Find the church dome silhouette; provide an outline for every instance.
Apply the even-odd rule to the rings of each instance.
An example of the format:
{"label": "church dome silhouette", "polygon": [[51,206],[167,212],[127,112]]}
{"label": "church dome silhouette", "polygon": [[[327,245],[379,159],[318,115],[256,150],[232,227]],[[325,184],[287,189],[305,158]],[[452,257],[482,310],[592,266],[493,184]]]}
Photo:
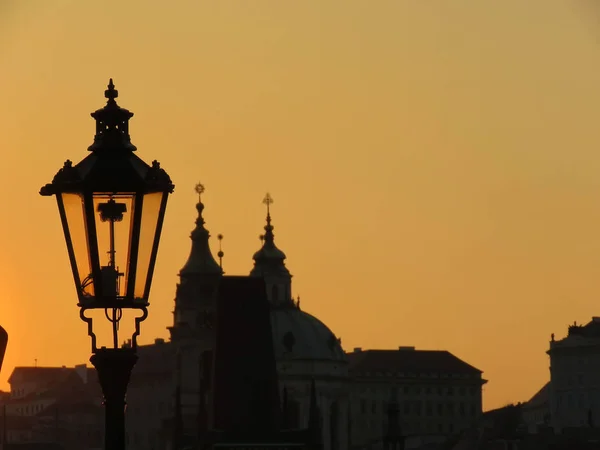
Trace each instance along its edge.
{"label": "church dome silhouette", "polygon": [[314,316],[301,310],[296,306],[281,308],[275,308],[271,310],[271,323],[274,349],[277,360],[287,360],[291,359],[306,360],[337,361],[342,362],[346,360],[345,354],[338,339],[326,325]]}

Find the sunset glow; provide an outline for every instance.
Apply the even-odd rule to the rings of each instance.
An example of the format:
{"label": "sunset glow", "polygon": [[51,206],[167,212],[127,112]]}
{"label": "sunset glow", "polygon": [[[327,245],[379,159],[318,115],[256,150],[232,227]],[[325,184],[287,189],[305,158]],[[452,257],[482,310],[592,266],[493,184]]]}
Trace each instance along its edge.
{"label": "sunset glow", "polygon": [[277,245],[287,254],[295,292],[305,309],[324,321],[342,340],[344,348],[393,348],[409,344],[421,349],[446,349],[485,372],[484,407],[489,408],[529,399],[549,378],[547,354],[551,332],[562,338],[572,321],[585,322],[600,314],[600,108],[598,39],[600,35],[600,8],[587,0],[402,1],[179,1],[176,8],[157,1],[4,0],[0,6],[0,145],[2,156],[3,219],[0,224],[0,322],[11,336],[0,380],[4,389],[14,365],[72,365],[89,360],[90,344],[76,306],[76,296],[55,201],[40,197],[38,191],[67,159],[83,160],[95,133],[90,113],[104,104],[103,92],[110,76],[119,90],[119,104],[135,113],[129,126],[132,139],[144,161],[160,160],[177,186],[168,206],[150,300],[150,314],[142,329],[141,343],[168,336],[178,272],[187,259],[196,212],[198,179],[206,187],[202,197],[214,255],[218,250],[217,234],[223,233],[224,272],[247,275],[265,223],[264,193],[270,192],[275,202],[270,207]]}

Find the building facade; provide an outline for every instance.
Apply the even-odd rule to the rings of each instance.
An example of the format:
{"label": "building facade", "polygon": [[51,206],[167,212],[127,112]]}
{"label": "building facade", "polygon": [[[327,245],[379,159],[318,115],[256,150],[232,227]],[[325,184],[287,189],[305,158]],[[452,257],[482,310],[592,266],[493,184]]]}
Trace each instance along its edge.
{"label": "building facade", "polygon": [[104,411],[102,407],[102,395],[95,370],[82,365],[73,368],[61,367],[15,367],[9,379],[11,393],[3,398],[2,439],[6,445],[53,445],[65,450],[98,449],[103,448],[104,428]]}
{"label": "building facade", "polygon": [[557,340],[552,336],[548,353],[550,360],[550,396],[551,422],[556,432],[560,432],[567,428],[578,427],[600,427],[600,317],[595,317],[585,325],[574,324],[568,327],[568,333],[565,338]]}
{"label": "building facade", "polygon": [[548,382],[529,400],[522,405],[522,417],[524,424],[527,429],[528,433],[534,434],[539,432],[550,426],[550,383]]}
{"label": "building facade", "polygon": [[482,377],[482,372],[446,351],[417,350],[413,347],[400,347],[396,350],[365,350],[357,348],[349,354],[351,382],[351,409],[350,440],[354,446],[377,448],[386,424],[387,408],[391,400],[399,404],[400,427],[407,442],[441,442],[449,436],[470,428],[480,419],[482,412],[482,386],[487,382]]}

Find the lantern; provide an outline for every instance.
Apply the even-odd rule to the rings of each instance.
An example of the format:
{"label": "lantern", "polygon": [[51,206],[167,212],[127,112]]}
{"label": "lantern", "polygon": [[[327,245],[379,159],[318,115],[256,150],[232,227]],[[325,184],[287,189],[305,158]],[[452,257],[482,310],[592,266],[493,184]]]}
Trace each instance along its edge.
{"label": "lantern", "polygon": [[[76,165],[67,160],[50,183],[41,188],[40,195],[56,197],[82,316],[91,328],[91,319],[86,318],[84,312],[89,309],[105,309],[110,322],[117,323],[123,308],[140,309],[144,313],[136,322],[136,332],[133,337],[133,346],[139,330],[139,324],[147,315],[148,300],[168,196],[175,189],[170,178],[155,160],[150,166],[135,154],[136,148],[130,141],[129,120],[134,114],[116,104],[118,93],[111,78],[105,94],[107,105],[91,114],[96,122],[96,132],[93,144],[88,149],[91,153]],[[93,350],[96,346],[95,337],[90,328]],[[118,344],[115,332],[115,349]]]}

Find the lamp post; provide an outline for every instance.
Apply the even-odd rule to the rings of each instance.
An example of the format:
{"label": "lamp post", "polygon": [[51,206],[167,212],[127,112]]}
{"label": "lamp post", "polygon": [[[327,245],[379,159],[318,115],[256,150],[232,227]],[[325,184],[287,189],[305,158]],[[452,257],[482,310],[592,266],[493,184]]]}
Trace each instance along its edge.
{"label": "lamp post", "polygon": [[[125,429],[124,424],[125,396],[131,373],[137,359],[136,348],[141,322],[147,317],[148,299],[168,196],[175,189],[170,178],[156,160],[149,165],[135,155],[136,147],[131,143],[129,133],[129,120],[134,114],[116,104],[118,93],[111,78],[105,94],[107,105],[91,114],[97,123],[94,142],[87,150],[91,153],[75,166],[68,159],[51,182],[41,188],[40,195],[56,197],[77,293],[81,319],[87,323],[92,349],[91,363],[95,366],[104,395],[105,417],[105,449],[123,450],[125,446]],[[98,347],[92,320],[85,312],[102,309],[112,326],[112,347]],[[135,320],[135,330],[131,338],[131,346],[119,348],[118,326],[124,310],[137,310],[139,315]]]}

